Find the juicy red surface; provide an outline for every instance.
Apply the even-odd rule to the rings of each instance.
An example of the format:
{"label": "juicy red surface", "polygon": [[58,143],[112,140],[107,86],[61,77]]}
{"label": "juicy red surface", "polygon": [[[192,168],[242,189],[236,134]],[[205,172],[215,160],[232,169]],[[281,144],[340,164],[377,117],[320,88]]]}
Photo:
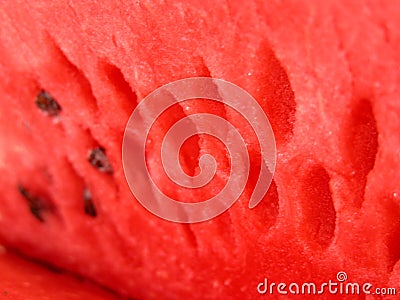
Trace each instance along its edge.
{"label": "juicy red surface", "polygon": [[[345,271],[353,282],[369,282],[378,287],[399,287],[400,179],[400,133],[400,68],[400,5],[393,1],[366,1],[362,2],[336,1],[248,1],[244,2],[194,1],[120,3],[112,0],[97,2],[35,1],[5,1],[0,12],[0,70],[3,76],[0,85],[0,194],[0,236],[3,243],[94,280],[123,294],[142,299],[231,299],[258,298],[256,287],[265,277],[274,282],[323,282],[335,278],[337,271]],[[251,187],[250,183],[239,201],[226,213],[208,222],[190,225],[168,223],[151,215],[134,199],[126,184],[121,163],[121,144],[124,127],[137,102],[156,88],[174,80],[194,76],[210,76],[234,82],[252,94],[267,114],[276,136],[278,156],[274,181],[265,199],[253,211],[247,208]],[[51,200],[57,209],[41,224],[31,214],[16,188],[19,183]],[[182,150],[181,159],[186,171],[195,173],[197,154],[206,151],[223,160],[225,153],[214,141],[201,136]],[[178,200],[187,201],[189,196],[185,190],[178,190],[162,177],[157,149],[163,136],[162,130],[154,132],[147,154],[149,167],[160,184]],[[205,110],[224,115],[246,131],[255,166],[251,179],[257,176],[257,156],[259,146],[244,122],[220,107],[194,101],[188,106],[190,111]],[[63,107],[58,122],[39,112],[33,102],[40,89],[48,91]],[[99,172],[87,162],[87,150],[99,146],[105,147],[114,171],[112,175]],[[82,191],[86,187],[91,191],[98,216],[92,219],[83,212]],[[229,169],[222,167],[206,193],[220,191]],[[185,108],[177,106],[175,116],[184,116]],[[167,127],[172,119],[166,117],[160,128]]]}
{"label": "juicy red surface", "polygon": [[118,299],[114,295],[99,288],[94,285],[66,274],[51,271],[37,264],[20,258],[13,254],[3,252],[0,256],[0,299],[20,300],[33,299],[58,299],[62,300],[79,299],[101,299],[107,300]]}

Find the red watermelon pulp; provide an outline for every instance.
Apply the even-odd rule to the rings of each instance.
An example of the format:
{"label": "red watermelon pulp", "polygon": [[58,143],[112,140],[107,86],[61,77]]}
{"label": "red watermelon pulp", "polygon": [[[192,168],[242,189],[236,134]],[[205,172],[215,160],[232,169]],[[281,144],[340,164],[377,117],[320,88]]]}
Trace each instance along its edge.
{"label": "red watermelon pulp", "polygon": [[[394,1],[99,1],[6,1],[2,2],[0,12],[0,103],[0,241],[4,246],[92,280],[124,296],[139,299],[255,299],[280,295],[259,295],[257,285],[267,277],[269,282],[313,282],[317,284],[336,279],[337,272],[346,272],[350,282],[369,282],[375,287],[400,289],[400,132],[400,4]],[[174,80],[198,76],[220,78],[234,83],[248,91],[259,103],[270,120],[277,143],[277,167],[271,187],[260,205],[250,211],[247,204],[259,170],[259,146],[247,123],[226,107],[202,100],[174,106],[159,122],[149,139],[146,155],[151,174],[163,191],[179,201],[202,200],[220,191],[229,175],[229,163],[224,146],[215,139],[201,135],[187,141],[179,154],[182,167],[189,175],[198,173],[198,156],[204,153],[212,154],[218,162],[218,170],[212,182],[202,190],[193,192],[180,189],[167,180],[160,164],[159,151],[162,138],[172,123],[189,113],[206,112],[222,116],[241,129],[248,145],[252,166],[249,182],[241,197],[227,212],[212,220],[196,224],[170,223],[150,214],[134,198],[127,185],[122,167],[121,150],[124,128],[137,103],[155,89]],[[325,294],[320,299],[335,297]]]}
{"label": "red watermelon pulp", "polygon": [[35,264],[21,259],[12,254],[2,253],[0,257],[0,299],[16,299],[20,300],[33,299],[97,299],[106,300],[119,299],[113,295],[99,288],[89,284],[81,279],[61,274],[61,270],[53,270],[53,272]]}

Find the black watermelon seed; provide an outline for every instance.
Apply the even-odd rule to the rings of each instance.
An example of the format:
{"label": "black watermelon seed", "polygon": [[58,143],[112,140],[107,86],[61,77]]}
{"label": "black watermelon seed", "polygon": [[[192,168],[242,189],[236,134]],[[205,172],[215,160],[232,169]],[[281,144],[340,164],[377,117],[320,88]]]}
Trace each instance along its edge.
{"label": "black watermelon seed", "polygon": [[25,199],[29,205],[29,209],[33,216],[37,219],[42,222],[44,222],[43,213],[44,211],[48,209],[48,207],[41,198],[31,195],[23,186],[19,185],[18,189],[20,193]]}
{"label": "black watermelon seed", "polygon": [[98,147],[91,149],[88,154],[88,160],[92,166],[96,168],[100,171],[106,173],[113,173],[113,170],[111,165],[109,161],[104,148],[102,147]]}
{"label": "black watermelon seed", "polygon": [[96,217],[97,215],[96,209],[94,205],[92,197],[90,192],[86,187],[83,192],[84,206],[84,210],[86,214],[92,217]]}
{"label": "black watermelon seed", "polygon": [[47,92],[43,90],[41,90],[38,94],[35,102],[38,108],[42,111],[46,113],[51,116],[57,116],[61,111],[61,107],[55,99]]}

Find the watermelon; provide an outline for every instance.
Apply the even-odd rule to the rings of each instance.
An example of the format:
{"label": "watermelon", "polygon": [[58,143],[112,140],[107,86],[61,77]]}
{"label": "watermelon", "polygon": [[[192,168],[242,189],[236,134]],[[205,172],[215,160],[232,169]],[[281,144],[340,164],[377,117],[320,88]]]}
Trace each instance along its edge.
{"label": "watermelon", "polygon": [[107,300],[118,299],[115,295],[97,287],[79,278],[64,274],[59,270],[55,269],[51,270],[32,262],[22,259],[14,254],[5,252],[3,247],[0,256],[0,291],[1,299],[18,299],[22,300],[27,299],[102,299]]}
{"label": "watermelon", "polygon": [[[267,279],[269,283],[339,282],[339,274],[345,272],[349,282],[368,283],[380,288],[400,288],[400,183],[400,100],[400,5],[394,1],[179,1],[29,1],[6,1],[0,11],[1,102],[0,121],[0,242],[6,247],[97,282],[124,297],[139,299],[252,299],[281,297],[276,291],[271,295],[260,294],[257,287]],[[203,201],[219,193],[229,178],[230,162],[224,145],[217,139],[203,134],[192,137],[180,148],[179,159],[183,171],[192,176],[199,173],[198,158],[206,152],[217,160],[217,173],[206,187],[192,191],[177,186],[169,180],[162,168],[160,150],[163,137],[174,122],[190,114],[205,112],[223,117],[239,129],[246,142],[251,164],[248,182],[238,201],[226,212],[209,221],[191,224],[169,222],[151,214],[133,196],[126,181],[122,164],[122,143],[125,127],[132,112],[149,93],[170,82],[189,77],[209,77],[222,79],[238,85],[254,97],[267,115],[275,135],[277,162],[271,187],[259,205],[249,210],[249,200],[260,172],[260,145],[249,124],[228,107],[205,99],[195,99],[175,105],[158,119],[147,140],[146,157],[150,175],[165,194],[180,202]],[[335,296],[325,293],[323,299]],[[354,297],[364,299],[365,293]]]}

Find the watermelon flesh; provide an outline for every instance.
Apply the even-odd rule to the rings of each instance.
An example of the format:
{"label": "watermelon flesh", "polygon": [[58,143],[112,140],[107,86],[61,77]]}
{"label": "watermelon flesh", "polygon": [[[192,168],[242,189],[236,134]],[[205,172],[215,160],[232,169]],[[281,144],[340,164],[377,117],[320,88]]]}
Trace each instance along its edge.
{"label": "watermelon flesh", "polygon": [[51,271],[34,263],[22,259],[11,253],[0,253],[0,294],[2,299],[12,299],[16,300],[35,299],[102,299],[107,300],[118,299],[115,295],[99,288],[94,285],[77,278],[60,273],[59,270]]}
{"label": "watermelon flesh", "polygon": [[[400,232],[400,154],[400,104],[399,100],[400,78],[400,5],[394,2],[317,1],[311,2],[249,1],[245,2],[193,1],[121,3],[107,0],[100,3],[73,1],[4,1],[0,13],[1,98],[0,125],[0,241],[6,246],[93,280],[123,295],[141,299],[258,299],[257,284],[265,279],[276,282],[325,282],[344,270],[352,282],[369,282],[377,287],[400,287],[400,246],[398,239]],[[277,143],[277,167],[272,185],[263,201],[254,209],[248,210],[248,200],[258,174],[259,146],[246,123],[225,107],[199,100],[174,107],[170,117],[163,118],[150,137],[147,158],[151,175],[166,193],[181,201],[188,201],[189,197],[200,201],[221,190],[230,172],[224,146],[208,136],[199,136],[185,144],[180,154],[182,166],[189,174],[197,174],[199,154],[211,153],[219,163],[216,176],[204,191],[190,192],[176,188],[161,171],[159,151],[163,135],[172,123],[189,113],[206,112],[222,115],[244,131],[253,167],[248,185],[240,199],[229,211],[210,221],[192,225],[171,223],[151,215],[134,198],[126,183],[121,161],[121,145],[126,122],[139,101],[158,87],[175,80],[195,76],[209,76],[230,81],[245,89],[258,101],[270,120]],[[50,96],[41,108],[34,102],[43,90]],[[110,166],[107,170],[87,160],[94,152],[97,161]],[[48,107],[56,107],[53,100],[60,106],[56,113],[49,113]]]}

